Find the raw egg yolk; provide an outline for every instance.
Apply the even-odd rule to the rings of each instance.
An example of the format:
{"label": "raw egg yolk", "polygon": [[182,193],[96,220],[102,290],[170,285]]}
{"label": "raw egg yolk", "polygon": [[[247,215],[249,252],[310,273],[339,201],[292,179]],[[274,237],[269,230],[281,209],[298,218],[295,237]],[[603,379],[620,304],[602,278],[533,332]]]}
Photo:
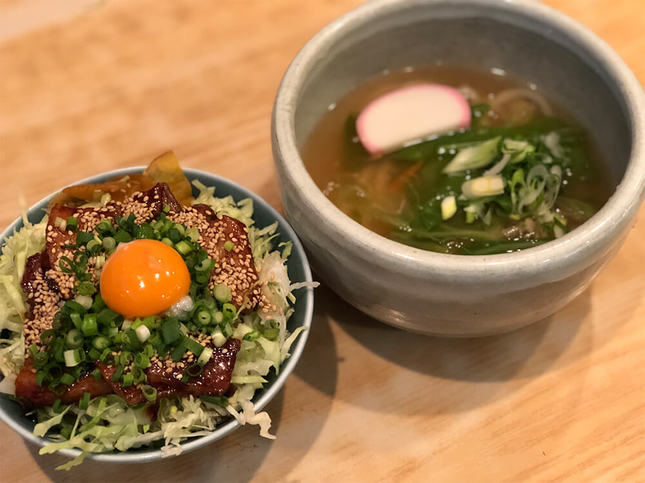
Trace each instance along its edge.
{"label": "raw egg yolk", "polygon": [[138,240],[120,244],[104,265],[100,278],[100,289],[102,298],[108,307],[127,318],[145,317],[163,312],[176,303],[189,292],[191,279],[188,269],[181,255],[168,245],[156,240]]}

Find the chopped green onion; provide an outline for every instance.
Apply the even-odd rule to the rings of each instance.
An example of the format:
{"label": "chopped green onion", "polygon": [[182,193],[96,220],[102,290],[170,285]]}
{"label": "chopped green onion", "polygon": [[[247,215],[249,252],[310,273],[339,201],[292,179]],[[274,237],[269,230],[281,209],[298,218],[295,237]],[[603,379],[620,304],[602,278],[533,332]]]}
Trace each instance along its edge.
{"label": "chopped green onion", "polygon": [[71,315],[70,313],[70,318],[73,324],[76,328],[80,330],[82,325],[82,318],[80,314],[76,313],[72,313]]}
{"label": "chopped green onion", "polygon": [[141,385],[141,390],[144,396],[148,401],[152,402],[156,400],[157,396],[157,389],[151,386],[147,385]]}
{"label": "chopped green onion", "polygon": [[114,235],[114,239],[117,243],[126,243],[131,241],[132,237],[127,231],[121,230]]}
{"label": "chopped green onion", "polygon": [[135,329],[136,335],[138,339],[140,342],[144,342],[149,338],[151,334],[150,331],[147,326],[142,324]]}
{"label": "chopped green onion", "polygon": [[104,336],[96,336],[92,341],[92,343],[93,347],[97,349],[102,351],[110,345],[110,342],[108,338]]}
{"label": "chopped green onion", "polygon": [[60,381],[64,385],[68,386],[74,383],[76,379],[75,380],[74,376],[68,373],[66,373],[61,376]]}
{"label": "chopped green onion", "polygon": [[149,356],[148,356],[144,353],[137,353],[134,358],[134,362],[135,366],[144,369],[148,368],[150,365],[150,361]]}
{"label": "chopped green onion", "polygon": [[92,336],[97,334],[98,332],[97,322],[97,318],[96,314],[86,314],[83,319],[83,321],[81,326],[81,330],[84,336]]}
{"label": "chopped green onion", "polygon": [[66,367],[74,367],[82,361],[81,354],[79,349],[71,349],[64,351],[64,359]]}
{"label": "chopped green onion", "polygon": [[133,361],[133,356],[131,352],[127,351],[123,351],[116,357],[118,357],[118,361],[120,365],[126,366],[131,362]]}
{"label": "chopped green onion", "polygon": [[261,335],[258,331],[254,330],[248,332],[243,336],[243,340],[248,341],[254,341],[258,339]]}
{"label": "chopped green onion", "polygon": [[124,367],[122,366],[118,366],[114,374],[112,375],[111,379],[113,382],[117,382],[120,380],[124,370]]}
{"label": "chopped green onion", "polygon": [[[30,345],[28,351],[32,357],[33,356],[36,355],[39,351],[37,346],[35,344],[31,344],[33,345]],[[42,334],[41,336],[41,343],[42,341]]]}
{"label": "chopped green onion", "polygon": [[102,242],[103,247],[108,251],[112,251],[116,246],[116,240],[112,237],[105,237]]}
{"label": "chopped green onion", "polygon": [[196,314],[197,321],[202,325],[208,325],[211,321],[211,315],[209,311],[205,310],[202,310]]}
{"label": "chopped green onion", "polygon": [[165,237],[163,238],[162,238],[161,242],[171,247],[174,247],[174,243],[173,242],[170,238]]}
{"label": "chopped green onion", "polygon": [[463,183],[461,188],[463,196],[469,199],[498,195],[504,193],[504,185],[505,187],[504,179],[499,175],[491,175],[489,176],[483,176],[468,180]]}
{"label": "chopped green onion", "polygon": [[486,167],[495,159],[499,152],[499,143],[501,138],[499,136],[488,140],[480,142],[474,145],[468,146],[461,149],[448,165],[443,168],[442,173],[449,174]]}
{"label": "chopped green onion", "polygon": [[226,321],[221,324],[220,325],[222,333],[225,338],[229,338],[232,335],[233,331],[232,327],[229,321]]}
{"label": "chopped green onion", "polygon": [[115,312],[108,308],[103,308],[97,315],[97,321],[101,326],[109,325],[119,317],[119,314]]}
{"label": "chopped green onion", "polygon": [[218,302],[223,303],[229,303],[232,298],[231,290],[227,285],[223,284],[219,284],[214,287],[213,294]]}
{"label": "chopped green onion", "polygon": [[214,266],[215,264],[214,260],[213,260],[209,258],[205,258],[199,265],[195,266],[195,270],[197,271],[204,272],[210,272]]}
{"label": "chopped green onion", "polygon": [[186,345],[185,344],[183,340],[182,342],[175,347],[172,351],[171,353],[171,357],[174,362],[178,362],[181,361],[187,349]]}
{"label": "chopped green onion", "polygon": [[104,218],[96,227],[96,231],[97,231],[103,234],[104,233],[110,233],[114,232],[114,228],[112,224],[109,220],[105,219]]}
{"label": "chopped green onion", "polygon": [[154,333],[149,340],[150,345],[160,354],[164,353],[165,349],[165,345],[163,340],[161,336],[157,333]]}
{"label": "chopped green onion", "polygon": [[110,360],[113,359],[112,350],[109,348],[107,348],[103,350],[99,359],[101,362],[106,363]]}
{"label": "chopped green onion", "polygon": [[226,343],[227,338],[223,335],[222,330],[218,327],[216,327],[214,331],[213,331],[211,335],[215,346],[220,347]]}
{"label": "chopped green onion", "polygon": [[97,368],[93,370],[91,374],[96,381],[101,381],[102,379],[102,375],[101,371]]}
{"label": "chopped green onion", "polygon": [[152,344],[149,343],[144,346],[144,351],[143,353],[149,358],[153,357],[154,353],[154,348]]}
{"label": "chopped green onion", "polygon": [[190,240],[194,242],[198,242],[200,235],[199,231],[196,227],[192,227],[187,229],[185,234]]}
{"label": "chopped green onion", "polygon": [[199,357],[197,361],[197,363],[201,366],[203,366],[209,361],[213,354],[213,350],[209,347],[205,347]]}
{"label": "chopped green onion", "polygon": [[49,358],[47,352],[37,352],[33,357],[33,362],[35,367],[42,367],[47,363]]}
{"label": "chopped green onion", "polygon": [[75,231],[78,227],[78,219],[75,217],[71,216],[69,217],[68,217],[66,221],[66,225],[68,230]]}
{"label": "chopped green onion", "polygon": [[72,311],[72,313],[83,314],[87,311],[86,310],[81,304],[72,300],[69,300],[65,302],[64,307]]}
{"label": "chopped green onion", "polygon": [[[49,345],[54,340],[55,336],[55,331],[51,329],[49,329],[42,332],[40,338],[42,344],[45,345]],[[36,346],[31,346],[34,347]]]}
{"label": "chopped green onion", "polygon": [[230,252],[235,246],[233,242],[229,240],[227,240],[224,244],[224,248],[225,250]]}
{"label": "chopped green onion", "polygon": [[59,263],[59,267],[62,272],[67,274],[71,274],[75,271],[73,271],[74,264],[69,257],[64,256],[60,258]]}
{"label": "chopped green onion", "polygon": [[134,376],[130,373],[126,373],[128,374],[123,374],[122,379],[122,384],[124,387],[128,387],[134,384]]}
{"label": "chopped green onion", "polygon": [[186,369],[186,374],[191,377],[195,377],[200,375],[202,373],[203,369],[202,365],[198,363],[194,363]]}
{"label": "chopped green onion", "polygon": [[84,392],[83,395],[78,404],[79,408],[83,410],[87,410],[89,406],[91,395],[89,392]]}
{"label": "chopped green onion", "polygon": [[95,361],[99,359],[101,354],[102,353],[98,350],[94,348],[91,348],[88,352],[88,359],[92,361]]}
{"label": "chopped green onion", "polygon": [[173,243],[175,243],[179,242],[182,238],[182,237],[178,230],[173,227],[168,232],[168,238],[170,238]]}
{"label": "chopped green onion", "polygon": [[180,326],[179,321],[175,318],[167,318],[163,323],[161,327],[161,334],[165,343],[167,344],[171,344],[181,337]]}
{"label": "chopped green onion", "polygon": [[93,300],[91,296],[87,295],[77,295],[74,300],[78,303],[82,305],[85,309],[89,310],[92,306],[93,304]]}
{"label": "chopped green onion", "polygon": [[216,311],[213,315],[213,319],[216,324],[218,324],[222,322],[223,320],[223,313],[219,311]]}
{"label": "chopped green onion", "polygon": [[184,240],[183,240],[176,244],[175,249],[180,253],[183,255],[187,255],[189,253],[193,250],[193,248],[189,243]]}
{"label": "chopped green onion", "polygon": [[94,239],[94,234],[89,232],[79,231],[77,234],[76,239],[76,243],[80,246],[85,245],[89,242]]}
{"label": "chopped green onion", "polygon": [[279,338],[280,330],[277,328],[268,328],[263,331],[263,336],[267,339],[273,341],[277,340],[278,336]]}
{"label": "chopped green onion", "polygon": [[199,343],[193,339],[186,337],[184,340],[184,344],[188,350],[197,356],[201,355],[202,351],[204,350],[204,346]]}
{"label": "chopped green onion", "polygon": [[83,342],[83,337],[80,331],[76,329],[71,329],[67,334],[65,338],[66,346],[73,349],[77,348],[81,346]]}
{"label": "chopped green onion", "polygon": [[[93,295],[96,291],[96,289],[93,283],[85,281],[78,284],[77,288],[76,286],[76,291],[79,295],[84,296],[88,296]],[[91,308],[91,303],[90,306]]]}
{"label": "chopped green onion", "polygon": [[86,246],[88,251],[94,253],[98,247],[102,247],[103,246],[101,241],[95,239],[91,239]]}

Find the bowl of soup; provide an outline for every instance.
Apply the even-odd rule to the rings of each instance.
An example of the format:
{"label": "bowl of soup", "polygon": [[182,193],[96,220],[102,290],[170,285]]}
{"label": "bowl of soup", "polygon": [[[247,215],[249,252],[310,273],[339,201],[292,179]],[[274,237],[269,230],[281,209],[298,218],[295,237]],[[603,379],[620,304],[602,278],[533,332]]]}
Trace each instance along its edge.
{"label": "bowl of soup", "polygon": [[379,321],[426,334],[462,336],[484,335],[511,330],[547,317],[579,295],[620,248],[633,223],[645,190],[645,109],[642,88],[623,61],[600,38],[558,12],[535,1],[440,0],[402,1],[377,0],[366,4],[331,23],[308,42],[290,64],[277,94],[273,115],[272,142],[285,212],[311,255],[312,264],[321,279],[346,301]]}

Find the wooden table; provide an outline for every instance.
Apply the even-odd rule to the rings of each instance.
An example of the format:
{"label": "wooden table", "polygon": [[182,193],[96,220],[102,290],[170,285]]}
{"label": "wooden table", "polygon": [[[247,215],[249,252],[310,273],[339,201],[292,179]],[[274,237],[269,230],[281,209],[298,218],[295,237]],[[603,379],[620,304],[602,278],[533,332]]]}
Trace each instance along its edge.
{"label": "wooden table", "polygon": [[[645,209],[641,209],[637,225],[618,255],[585,293],[557,315],[518,332],[482,339],[451,340],[416,336],[381,325],[350,308],[324,286],[316,290],[316,313],[306,352],[282,392],[269,405],[277,441],[259,439],[256,428],[243,428],[226,438],[193,453],[155,463],[123,466],[89,462],[65,475],[52,470],[63,458],[37,456],[37,450],[4,425],[0,426],[0,480],[7,481],[143,481],[148,480],[189,481],[402,481],[645,480],[645,267]],[[6,226],[20,210],[67,183],[103,171],[147,162],[163,150],[174,149],[184,166],[205,169],[238,181],[279,208],[280,200],[270,149],[269,130],[272,101],[284,70],[301,45],[327,22],[360,3],[356,0],[313,1],[291,0],[176,0],[168,3],[155,0],[0,0],[0,175],[4,182],[0,197],[0,226]],[[641,80],[645,80],[645,2],[641,0],[548,0],[550,4],[582,22],[610,43],[624,58]]]}

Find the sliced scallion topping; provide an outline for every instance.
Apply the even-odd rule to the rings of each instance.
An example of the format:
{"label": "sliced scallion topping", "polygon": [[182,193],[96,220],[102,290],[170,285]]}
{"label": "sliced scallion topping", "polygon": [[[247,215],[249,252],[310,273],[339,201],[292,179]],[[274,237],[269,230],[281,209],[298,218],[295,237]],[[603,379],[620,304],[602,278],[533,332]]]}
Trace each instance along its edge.
{"label": "sliced scallion topping", "polygon": [[250,341],[254,341],[258,339],[261,335],[258,331],[254,330],[248,332],[243,336],[243,340]]}
{"label": "sliced scallion topping", "polygon": [[148,368],[150,365],[150,358],[144,353],[137,353],[134,358],[134,362],[135,366],[139,368],[144,369]]}
{"label": "sliced scallion topping", "polygon": [[151,402],[155,401],[157,398],[157,389],[151,386],[147,385],[141,385],[141,390],[143,394],[146,399],[147,400]]}
{"label": "sliced scallion topping", "polygon": [[197,322],[198,322],[202,325],[208,325],[211,321],[211,315],[209,311],[207,310],[200,310],[196,315]]}
{"label": "sliced scallion topping", "polygon": [[124,387],[128,387],[133,385],[134,381],[134,376],[130,373],[126,373],[128,374],[123,374],[122,379],[122,384]]}
{"label": "sliced scallion topping", "polygon": [[186,369],[186,374],[190,377],[196,377],[200,375],[202,373],[203,369],[202,365],[198,363],[194,363]]}
{"label": "sliced scallion topping", "polygon": [[75,231],[78,227],[78,219],[75,217],[71,216],[69,217],[68,217],[66,221],[67,229],[70,230]]}
{"label": "sliced scallion topping", "polygon": [[144,342],[149,338],[151,334],[150,331],[147,326],[142,324],[138,326],[135,330],[136,334],[137,337],[140,342]]}
{"label": "sliced scallion topping", "polygon": [[161,330],[161,334],[165,343],[168,344],[172,344],[181,337],[180,326],[178,319],[174,318],[168,318],[162,323]]}
{"label": "sliced scallion topping", "polygon": [[75,381],[75,380],[74,376],[68,373],[66,373],[61,376],[60,380],[61,384],[68,385],[66,386],[72,385]]}
{"label": "sliced scallion topping", "polygon": [[199,356],[197,362],[200,366],[204,366],[209,361],[213,354],[213,350],[209,347],[205,347],[202,352]]}
{"label": "sliced scallion topping", "polygon": [[110,343],[109,339],[107,337],[103,336],[96,336],[92,341],[92,346],[96,349],[101,351],[109,347]]}
{"label": "sliced scallion topping", "polygon": [[183,255],[187,255],[189,253],[193,250],[193,248],[189,243],[184,240],[181,241],[175,245],[175,249],[180,253]]}
{"label": "sliced scallion topping", "polygon": [[104,248],[108,251],[115,249],[116,245],[116,240],[112,237],[108,236],[103,239],[102,244]]}
{"label": "sliced scallion topping", "polygon": [[217,301],[223,304],[230,302],[232,298],[231,290],[227,285],[223,284],[219,284],[214,287],[213,294]]}
{"label": "sliced scallion topping", "polygon": [[81,330],[84,336],[92,336],[98,334],[97,318],[96,314],[86,314],[83,319],[81,326]]}
{"label": "sliced scallion topping", "polygon": [[71,329],[67,334],[65,338],[66,347],[74,349],[78,348],[82,345],[83,341],[83,336],[80,331],[76,329]]}
{"label": "sliced scallion topping", "polygon": [[202,351],[204,350],[204,346],[199,343],[196,341],[188,337],[186,337],[183,342],[187,349],[191,352],[197,356],[201,355]]}
{"label": "sliced scallion topping", "polygon": [[64,362],[67,367],[74,367],[78,365],[82,361],[81,354],[79,349],[70,349],[65,351],[64,352]]}

